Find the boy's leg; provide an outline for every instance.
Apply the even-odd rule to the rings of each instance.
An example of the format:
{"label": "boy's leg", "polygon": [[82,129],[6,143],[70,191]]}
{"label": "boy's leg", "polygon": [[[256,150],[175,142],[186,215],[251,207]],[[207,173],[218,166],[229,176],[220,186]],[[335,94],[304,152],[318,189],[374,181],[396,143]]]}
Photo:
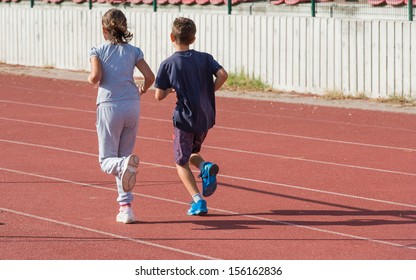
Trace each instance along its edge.
{"label": "boy's leg", "polygon": [[201,172],[199,176],[200,177],[202,178],[202,192],[203,196],[207,197],[210,196],[216,191],[217,185],[216,175],[218,174],[219,170],[219,168],[217,164],[210,162],[206,162],[199,154],[195,153],[193,153],[190,158],[190,163],[200,170]]}
{"label": "boy's leg", "polygon": [[186,132],[176,128],[174,128],[174,156],[176,164],[177,171],[180,178],[185,187],[192,197],[193,201],[191,207],[188,211],[187,215],[203,215],[208,213],[206,202],[202,197],[198,189],[195,178],[190,168],[189,163],[190,157],[192,153],[193,149],[193,145],[194,133]]}
{"label": "boy's leg", "polygon": [[182,182],[187,190],[190,194],[192,196],[199,193],[195,178],[190,168],[188,163],[187,163],[183,165],[176,164],[177,172]]}
{"label": "boy's leg", "polygon": [[203,143],[207,135],[207,132],[203,133],[198,133],[194,135],[193,144],[192,154],[190,156],[190,163],[201,171],[199,176],[202,180],[202,192],[203,196],[208,197],[212,195],[216,191],[217,185],[216,175],[218,174],[219,168],[217,164],[210,162],[205,162],[201,155],[198,154],[200,151]]}
{"label": "boy's leg", "polygon": [[200,154],[196,153],[192,153],[194,154],[191,154],[189,162],[194,166],[200,170],[205,162],[205,161]]}
{"label": "boy's leg", "polygon": [[189,166],[189,163],[182,165],[176,164],[177,171],[180,178],[185,187],[190,194],[193,198],[193,202],[191,203],[191,207],[186,214],[191,215],[204,215],[208,213],[207,205],[205,201],[200,194],[197,186],[195,178]]}

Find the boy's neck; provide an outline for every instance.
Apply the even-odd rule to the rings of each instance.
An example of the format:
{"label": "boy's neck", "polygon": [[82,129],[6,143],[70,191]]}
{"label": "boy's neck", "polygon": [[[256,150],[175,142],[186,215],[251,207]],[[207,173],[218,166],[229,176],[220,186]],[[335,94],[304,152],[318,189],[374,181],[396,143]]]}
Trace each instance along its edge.
{"label": "boy's neck", "polygon": [[190,49],[189,45],[177,44],[175,41],[174,43],[174,47],[176,51],[188,51]]}

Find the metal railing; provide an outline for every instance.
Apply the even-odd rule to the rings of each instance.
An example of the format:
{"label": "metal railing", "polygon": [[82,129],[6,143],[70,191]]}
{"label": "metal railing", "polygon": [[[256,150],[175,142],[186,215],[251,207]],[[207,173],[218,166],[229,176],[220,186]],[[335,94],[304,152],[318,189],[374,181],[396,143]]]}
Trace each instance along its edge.
{"label": "metal railing", "polygon": [[[305,3],[309,0],[300,0],[297,5],[288,5],[284,4],[284,1],[276,1],[283,3],[283,4],[278,7],[272,4],[275,1],[271,0],[267,1],[245,0],[234,2],[231,0],[224,0],[222,7],[226,5],[227,13],[232,15],[234,8],[239,9],[240,4],[250,4],[250,14],[252,11],[252,6],[259,3],[268,3],[276,9],[271,9],[269,10],[277,11],[281,10],[283,14],[288,10],[292,12],[296,6],[302,6],[302,11],[298,11],[302,13],[304,7],[308,5],[310,6],[310,11],[305,16],[318,17],[326,16],[324,14],[328,13],[330,17],[336,17],[337,15],[334,16],[334,10],[338,9],[339,10],[345,11],[345,13],[356,13],[357,8],[355,8],[361,4],[348,2],[348,7],[340,5],[340,2],[336,0],[310,0],[310,3]],[[400,7],[387,7],[396,14],[398,9],[401,12],[400,16],[396,16],[391,19],[399,19],[404,20],[405,18],[409,21],[413,21],[415,4],[414,5],[413,0],[409,0],[405,5],[403,1]],[[369,4],[368,7],[360,9],[366,9],[370,12],[362,12],[363,17],[366,16],[376,15],[379,13],[374,11],[383,10],[383,14],[379,14],[381,19],[387,9]],[[137,3],[129,0],[116,0],[108,3],[116,5],[131,5]],[[152,2],[146,0],[146,4],[151,4],[152,6],[153,12],[157,12],[160,5],[157,0],[153,0]],[[85,0],[88,4],[88,9],[93,9],[94,3],[96,1],[90,0]],[[79,3],[81,2],[72,0],[68,1],[61,1],[56,0],[52,3],[70,2]],[[29,0],[31,9],[35,6],[35,0]],[[104,3],[104,1],[100,1],[97,3]],[[332,4],[326,3],[325,2],[328,1]]]}

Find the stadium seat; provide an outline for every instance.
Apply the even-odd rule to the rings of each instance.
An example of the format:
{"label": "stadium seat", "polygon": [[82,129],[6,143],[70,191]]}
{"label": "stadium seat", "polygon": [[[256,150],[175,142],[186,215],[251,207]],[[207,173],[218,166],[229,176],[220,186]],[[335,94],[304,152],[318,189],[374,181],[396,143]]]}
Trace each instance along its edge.
{"label": "stadium seat", "polygon": [[187,5],[191,5],[195,3],[195,0],[183,0],[180,2]]}
{"label": "stadium seat", "polygon": [[386,0],[368,0],[368,3],[373,6],[379,6],[384,5],[386,4]]}
{"label": "stadium seat", "polygon": [[311,1],[309,0],[285,0],[285,2],[284,0],[285,4],[290,5],[296,5],[302,3],[307,3]]}
{"label": "stadium seat", "polygon": [[394,6],[398,6],[405,5],[405,1],[403,0],[386,0],[386,3],[389,5]]}
{"label": "stadium seat", "polygon": [[58,4],[63,2],[65,0],[43,0],[43,2],[48,3],[54,3]]}
{"label": "stadium seat", "polygon": [[[228,0],[210,0],[205,2],[208,2],[213,5],[217,5],[228,4]],[[249,1],[233,0],[231,0],[231,4],[233,5],[243,2],[251,2]],[[198,2],[198,0],[197,0],[197,4]]]}

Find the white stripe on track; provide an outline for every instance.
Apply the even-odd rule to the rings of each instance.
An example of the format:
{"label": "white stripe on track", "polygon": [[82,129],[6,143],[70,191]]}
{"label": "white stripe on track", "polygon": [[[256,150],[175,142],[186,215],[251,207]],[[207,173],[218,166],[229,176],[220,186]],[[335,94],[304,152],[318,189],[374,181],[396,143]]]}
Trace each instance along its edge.
{"label": "white stripe on track", "polygon": [[[303,122],[320,123],[335,125],[341,125],[358,127],[369,128],[381,129],[385,130],[385,129],[397,131],[410,132],[416,132],[416,129],[405,128],[389,127],[391,126],[374,125],[362,124],[349,122],[325,120],[323,119],[314,119],[298,117],[283,115],[278,115],[258,113],[240,111],[224,110],[217,110],[217,112],[223,112],[227,113],[247,115],[248,114],[256,116],[265,117],[269,119],[271,118],[276,119],[287,119],[298,120]],[[319,105],[313,105],[313,107],[317,106],[322,107]],[[153,105],[155,103],[148,103]],[[324,107],[328,107],[325,104]],[[353,109],[352,107],[347,109]],[[309,106],[306,103],[305,105]]]}
{"label": "white stripe on track", "polygon": [[115,234],[108,232],[95,229],[78,225],[60,221],[27,213],[6,208],[0,208],[0,211],[8,212],[11,213],[39,220],[61,225],[81,230],[90,232],[123,240],[129,241],[140,244],[166,250],[171,251],[204,259],[213,260],[218,260],[218,259],[210,256],[196,253],[189,251],[184,250],[155,243],[129,237]]}
{"label": "white stripe on track", "polygon": [[24,102],[11,101],[7,100],[0,100],[0,102],[12,104],[29,106],[36,107],[51,109],[64,110],[68,111],[72,111],[88,113],[96,113],[96,112],[91,110],[77,109],[78,108],[61,107],[48,105],[36,104]]}
{"label": "white stripe on track", "polygon": [[388,149],[395,150],[399,150],[403,151],[412,152],[416,151],[416,149],[412,148],[397,147],[391,146],[371,144],[365,143],[353,142],[349,141],[337,140],[321,138],[305,136],[290,134],[274,132],[261,131],[248,129],[234,128],[225,127],[217,125],[214,127],[218,129],[232,130],[240,132],[246,132],[251,133],[271,135],[278,136],[293,138],[303,139],[310,140],[327,142],[334,143],[352,145],[369,147],[374,148]]}
{"label": "white stripe on track", "polygon": [[[291,226],[304,229],[311,230],[316,232],[345,237],[357,240],[362,240],[374,243],[408,249],[416,249],[416,247],[409,246],[360,236],[334,231],[308,226],[301,225],[294,223],[265,218],[253,215],[247,215],[232,211],[215,208],[210,208],[210,210],[228,214],[236,215],[256,220],[272,222],[277,224]],[[2,210],[29,217],[51,222],[76,228],[88,231],[115,237],[147,245],[161,248],[177,252],[184,253],[199,257],[214,259],[213,257],[202,255],[165,246],[145,241],[117,235],[110,233],[84,227],[54,220],[21,212],[4,208],[0,208]],[[117,191],[115,190],[95,185],[57,178],[15,170],[0,167],[2,171],[14,173],[46,179],[87,187],[89,187],[111,191]],[[148,198],[165,201],[178,204],[189,204],[182,202],[143,194],[133,193],[136,195]]]}
{"label": "white stripe on track", "polygon": [[[291,119],[303,121],[307,122],[322,123],[351,126],[368,128],[385,129],[393,130],[397,131],[416,132],[416,129],[404,128],[400,128],[387,126],[375,125],[371,125],[348,122],[338,121],[334,121],[318,119],[313,119],[284,115],[276,115],[243,111],[235,111],[231,110],[217,109],[218,112],[222,112],[234,114],[242,114],[246,115],[248,114],[261,117],[283,119]],[[74,97],[95,100],[95,97],[90,95],[83,95],[79,94],[75,95],[70,93],[59,92],[59,95],[66,95]],[[171,105],[165,103],[159,104],[161,103],[156,104],[148,101],[142,101],[142,104],[147,104],[153,106],[162,106],[171,108]],[[32,88],[19,86],[7,85],[8,88],[17,89],[26,89],[28,93],[34,92]],[[329,107],[326,105],[312,104],[302,103],[298,103],[297,105],[309,107]],[[54,91],[42,89],[37,89],[36,91],[56,94],[56,92]],[[274,103],[281,103],[286,104],[288,103],[281,100],[277,99],[273,101],[267,100]],[[219,92],[218,97],[228,98],[231,96],[224,96]],[[350,110],[358,110],[353,108],[346,108],[342,107],[343,109]],[[410,111],[405,113],[411,113]],[[260,100],[261,101],[267,101],[265,100]]]}
{"label": "white stripe on track", "polygon": [[[257,155],[266,157],[270,157],[284,159],[299,161],[314,163],[328,165],[337,166],[347,168],[360,169],[370,171],[387,173],[401,175],[412,176],[416,176],[416,173],[412,173],[383,169],[360,166],[347,164],[343,164],[331,162],[316,160],[302,158],[271,154],[256,152],[249,151],[236,149],[224,148],[206,145],[204,145],[204,148],[208,148],[232,152],[248,154]],[[156,140],[155,138],[151,140]]]}
{"label": "white stripe on track", "polygon": [[[231,152],[247,154],[269,157],[283,159],[314,163],[326,165],[338,166],[340,167],[358,169],[369,171],[386,173],[393,174],[411,176],[416,176],[415,173],[404,172],[384,169],[374,168],[369,167],[346,164],[316,160],[295,157],[291,157],[282,155],[270,154],[258,152],[254,152],[245,150],[225,148],[207,145],[203,146],[206,148]],[[97,132],[93,129],[89,129],[74,127],[59,125],[30,121],[15,119],[10,118],[0,117],[0,120],[3,120],[17,122],[44,126],[61,128],[66,129],[83,131],[90,132]],[[137,136],[137,138],[151,141],[168,142],[172,142],[172,140],[140,136]],[[6,141],[8,140],[0,139],[0,141]]]}
{"label": "white stripe on track", "polygon": [[[310,140],[327,142],[348,145],[354,145],[375,148],[396,150],[407,151],[411,152],[416,151],[416,149],[414,148],[397,147],[391,146],[363,143],[347,141],[337,140],[321,138],[304,136],[300,135],[272,132],[263,131],[247,129],[235,128],[216,125],[215,128],[220,129],[235,131],[252,133],[269,135],[286,137]],[[72,111],[90,113],[96,113],[95,111],[64,107],[53,106],[47,105],[34,104],[22,102],[18,102],[5,100],[0,100],[0,102],[22,105],[32,106],[44,108],[53,109]],[[171,120],[154,118],[147,117],[141,116],[141,119],[145,119],[153,121],[166,122],[171,123]]]}
{"label": "white stripe on track", "polygon": [[[237,180],[268,185],[272,185],[292,189],[299,189],[305,191],[320,193],[331,195],[356,199],[375,202],[379,203],[412,208],[416,208],[416,205],[402,203],[390,201],[371,198],[341,193],[328,191],[323,190],[292,185],[274,182],[234,176],[229,175],[219,174],[218,177],[222,177]],[[72,153],[84,155],[97,157],[97,155],[92,153],[88,153],[79,151],[55,147],[28,143],[17,141],[13,141],[0,139],[0,142],[3,142],[13,144],[42,148]],[[141,162],[141,164],[164,168],[175,169],[174,166],[158,164],[154,163],[146,162]]]}

